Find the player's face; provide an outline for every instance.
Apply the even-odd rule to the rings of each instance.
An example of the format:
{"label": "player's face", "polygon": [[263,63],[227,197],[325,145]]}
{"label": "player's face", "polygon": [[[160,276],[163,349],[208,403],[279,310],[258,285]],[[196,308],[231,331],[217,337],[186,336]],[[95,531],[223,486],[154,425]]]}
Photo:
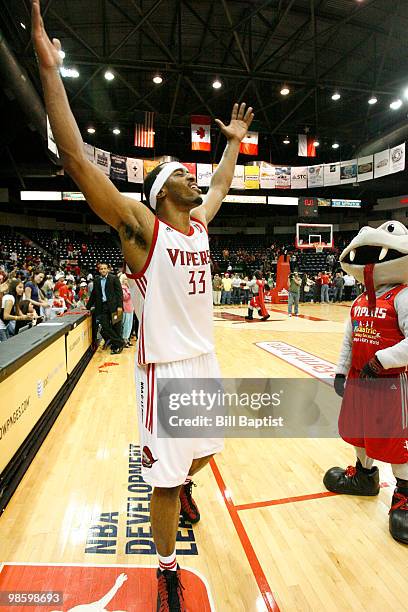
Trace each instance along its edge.
{"label": "player's face", "polygon": [[202,203],[201,191],[198,186],[195,177],[188,170],[178,169],[171,175],[165,185],[168,193],[172,200],[178,203],[194,207]]}
{"label": "player's face", "polygon": [[107,276],[108,272],[108,266],[104,264],[101,264],[99,267],[99,269],[100,275],[104,277]]}

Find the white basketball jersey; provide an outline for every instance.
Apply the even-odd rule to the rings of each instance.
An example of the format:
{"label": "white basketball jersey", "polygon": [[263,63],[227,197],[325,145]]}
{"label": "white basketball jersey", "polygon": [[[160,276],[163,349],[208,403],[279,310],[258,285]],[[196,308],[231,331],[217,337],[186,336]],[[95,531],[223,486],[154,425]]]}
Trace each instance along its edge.
{"label": "white basketball jersey", "polygon": [[135,312],[139,322],[139,334],[137,352],[138,364],[164,363],[187,359],[214,351],[212,299],[212,288],[209,244],[207,230],[200,220],[191,218],[189,235],[185,234],[156,218],[151,248],[144,268],[137,274],[128,274],[130,288]]}

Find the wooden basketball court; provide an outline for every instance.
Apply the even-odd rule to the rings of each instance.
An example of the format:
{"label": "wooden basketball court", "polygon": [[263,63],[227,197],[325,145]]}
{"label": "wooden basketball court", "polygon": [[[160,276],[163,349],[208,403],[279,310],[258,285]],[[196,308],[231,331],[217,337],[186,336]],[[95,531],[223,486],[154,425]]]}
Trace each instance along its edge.
{"label": "wooden basketball court", "polygon": [[[329,466],[355,464],[353,449],[338,439],[228,439],[223,453],[198,478],[194,495],[200,507],[202,520],[193,528],[187,524],[180,525],[177,547],[181,567],[191,570],[185,579],[187,609],[193,612],[205,610],[258,612],[262,610],[303,611],[386,611],[407,609],[408,576],[405,547],[392,539],[388,531],[388,514],[394,481],[389,465],[380,465],[382,489],[378,498],[337,496],[327,492],[322,483],[323,474]],[[133,375],[134,351],[112,356],[98,349],[0,520],[0,558],[6,564],[0,573],[1,590],[9,590],[19,575],[21,587],[33,591],[49,590],[52,574],[62,587],[82,582],[83,605],[100,599],[123,572],[128,578],[105,608],[109,610],[155,610],[154,568],[157,564],[148,527],[149,488],[132,484],[139,452]],[[301,317],[287,318],[284,306],[273,305],[269,322],[244,322],[245,308],[226,307],[215,308],[216,348],[224,377],[308,377],[312,375],[256,345],[261,342],[281,341],[335,365],[349,308],[341,305],[301,304]],[[54,604],[37,610],[68,610],[70,606]],[[32,610],[37,608],[20,606],[9,609]],[[39,570],[32,579],[30,567]]]}

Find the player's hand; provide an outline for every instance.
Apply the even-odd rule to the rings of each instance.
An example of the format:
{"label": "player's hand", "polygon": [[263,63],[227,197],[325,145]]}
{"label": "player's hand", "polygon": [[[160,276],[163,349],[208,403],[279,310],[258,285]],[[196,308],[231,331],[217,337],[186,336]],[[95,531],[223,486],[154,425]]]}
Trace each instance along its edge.
{"label": "player's hand", "polygon": [[32,37],[35,49],[40,66],[44,68],[59,68],[62,63],[62,59],[59,54],[61,47],[61,42],[57,39],[50,40],[45,30],[40,8],[40,0],[32,0]]}
{"label": "player's hand", "polygon": [[345,390],[346,376],[343,374],[336,374],[335,377],[334,383],[334,387],[335,391],[338,396],[343,397],[344,395]]}
{"label": "player's hand", "polygon": [[220,119],[214,119],[220,128],[222,133],[226,136],[227,140],[234,140],[241,142],[246,135],[254,117],[253,108],[251,107],[246,108],[246,103],[239,104],[235,103],[232,110],[230,125],[225,125]]}
{"label": "player's hand", "polygon": [[363,367],[360,373],[360,379],[372,379],[377,378],[381,375],[384,370],[383,366],[375,354]]}

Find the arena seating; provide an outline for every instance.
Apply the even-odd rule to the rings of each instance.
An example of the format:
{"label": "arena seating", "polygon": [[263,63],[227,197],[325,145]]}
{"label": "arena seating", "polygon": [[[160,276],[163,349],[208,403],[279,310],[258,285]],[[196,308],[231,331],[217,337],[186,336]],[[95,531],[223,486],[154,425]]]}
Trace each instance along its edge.
{"label": "arena seating", "polygon": [[[123,261],[118,238],[108,232],[88,234],[82,232],[0,227],[0,246],[9,253],[15,251],[22,262],[29,254],[34,258],[39,257],[44,262],[76,260],[84,273],[95,273],[98,261],[106,260],[116,271],[122,267]],[[278,239],[274,236],[260,236],[238,235],[232,236],[210,235],[211,256],[216,270],[224,273],[230,265],[233,271],[247,273],[257,268],[274,271],[278,255],[285,249],[290,255],[294,249],[292,238],[288,235]],[[313,276],[326,268],[327,252],[319,253],[312,251],[296,251],[297,259],[297,267],[300,273],[306,273]],[[47,252],[48,257],[35,246],[36,244]],[[228,250],[228,256],[224,256],[225,250]],[[28,239],[32,240],[34,244],[30,243]]]}
{"label": "arena seating", "polygon": [[[0,227],[0,240],[1,252],[9,255],[13,252],[16,252],[19,260],[24,260],[29,256],[35,258],[40,257],[43,262],[44,260],[44,253],[21,235],[14,228],[6,227]],[[0,256],[2,260],[5,257],[1,254]],[[4,259],[10,259],[8,257]]]}
{"label": "arena seating", "polygon": [[[97,233],[91,235],[79,232],[67,231],[28,229],[26,228],[21,230],[26,235],[48,252],[50,257],[59,261],[73,260],[77,260],[81,269],[85,272],[95,273],[96,269],[97,263],[103,260],[110,264],[115,270],[121,268],[123,264],[123,257],[120,250],[119,243],[109,232]],[[69,253],[68,246],[72,246],[74,255]],[[86,244],[86,252],[82,251],[82,244]]]}

